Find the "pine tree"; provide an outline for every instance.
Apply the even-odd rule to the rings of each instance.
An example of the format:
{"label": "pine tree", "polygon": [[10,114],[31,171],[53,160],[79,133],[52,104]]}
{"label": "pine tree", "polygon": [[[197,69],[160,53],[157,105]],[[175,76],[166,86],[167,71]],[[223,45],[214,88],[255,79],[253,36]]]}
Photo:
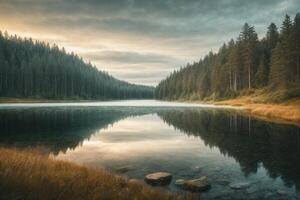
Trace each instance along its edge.
{"label": "pine tree", "polygon": [[3,35],[0,31],[0,96],[23,97],[58,99],[70,99],[74,98],[87,99],[112,99],[135,98],[152,98],[154,88],[132,84],[118,80],[108,74],[98,70],[90,63],[86,63],[76,55],[66,53],[65,49],[60,49],[55,45],[51,46],[42,42],[33,42],[32,39],[23,39],[16,36],[9,36],[6,31]]}
{"label": "pine tree", "polygon": [[291,44],[292,23],[289,16],[287,14],[282,24],[280,35],[280,42],[276,47],[274,50],[272,57],[271,66],[272,73],[271,78],[271,84],[275,84],[278,87],[283,88],[287,88],[290,83],[290,79],[287,77],[291,77],[291,64],[292,66],[291,48],[292,42]]}
{"label": "pine tree", "polygon": [[271,23],[268,28],[266,36],[266,40],[267,46],[269,49],[274,49],[276,46],[279,39],[279,35],[277,27],[274,23]]}
{"label": "pine tree", "polygon": [[240,36],[242,48],[242,57],[246,72],[248,74],[247,79],[248,90],[249,89],[251,89],[253,80],[252,76],[255,72],[256,71],[255,66],[257,63],[257,51],[258,38],[256,33],[254,29],[254,27],[249,26],[246,22],[245,24],[242,31]]}
{"label": "pine tree", "polygon": [[268,78],[268,73],[266,56],[264,55],[262,55],[260,60],[258,68],[255,79],[256,81],[256,86],[261,87],[265,86],[267,84]]}
{"label": "pine tree", "polygon": [[293,56],[295,59],[295,68],[293,71],[295,75],[295,83],[299,85],[300,83],[300,13],[297,13],[294,20],[294,26],[292,36],[292,43],[294,44],[293,51]]}
{"label": "pine tree", "polygon": [[237,40],[231,40],[228,45],[224,45],[220,48],[219,52],[215,54],[211,52],[198,62],[182,68],[169,76],[157,86],[156,91],[160,92],[161,98],[165,98],[164,94],[159,91],[169,87],[168,84],[173,84],[173,78],[176,84],[175,89],[179,94],[174,96],[170,90],[167,96],[172,96],[176,98],[184,97],[188,98],[196,96],[201,99],[219,97],[229,97],[236,94],[245,89],[260,88],[266,87],[276,89],[292,89],[299,87],[300,59],[300,14],[296,14],[293,24],[287,14],[284,20],[279,34],[275,24],[271,23],[268,28],[266,36],[258,41],[258,37],[253,27],[246,23],[243,28]]}

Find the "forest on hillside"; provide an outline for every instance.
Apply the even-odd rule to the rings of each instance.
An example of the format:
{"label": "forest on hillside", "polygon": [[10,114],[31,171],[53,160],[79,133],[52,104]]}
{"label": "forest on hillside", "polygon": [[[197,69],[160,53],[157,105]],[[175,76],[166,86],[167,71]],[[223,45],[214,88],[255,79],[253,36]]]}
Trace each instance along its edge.
{"label": "forest on hillside", "polygon": [[11,37],[7,32],[3,33],[0,30],[0,97],[35,98],[59,99],[131,99],[152,98],[154,89],[153,87],[131,84],[127,82],[116,79],[107,73],[99,70],[91,64],[83,61],[83,59],[73,53],[66,53],[65,49],[61,49],[56,45],[50,45],[46,43],[38,41],[34,41],[30,38],[20,38],[15,35]]}
{"label": "forest on hillside", "polygon": [[266,92],[285,91],[286,98],[300,97],[300,13],[298,13],[293,20],[287,15],[286,15],[279,31],[276,25],[272,23],[268,26],[266,36],[260,40],[253,26],[245,23],[237,39],[232,39],[221,47],[217,53],[210,52],[201,60],[192,64],[188,64],[179,70],[173,72],[165,79],[160,82],[155,91],[155,97],[159,99],[173,99],[210,100],[230,98],[243,94],[250,93],[258,89],[260,89]]}

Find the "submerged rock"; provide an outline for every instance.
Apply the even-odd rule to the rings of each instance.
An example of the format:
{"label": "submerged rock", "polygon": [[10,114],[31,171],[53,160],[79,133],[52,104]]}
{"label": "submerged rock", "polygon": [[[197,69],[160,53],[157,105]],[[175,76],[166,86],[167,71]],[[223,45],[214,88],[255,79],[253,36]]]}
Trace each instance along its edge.
{"label": "submerged rock", "polygon": [[187,180],[181,179],[177,179],[175,183],[175,185],[182,186],[185,182]]}
{"label": "submerged rock", "polygon": [[194,192],[203,192],[208,190],[212,187],[211,186],[208,181],[208,178],[205,176],[202,177],[198,179],[188,180],[178,179],[175,184],[182,187],[183,189],[188,190]]}
{"label": "submerged rock", "polygon": [[217,179],[216,182],[220,185],[226,185],[230,184],[230,181],[229,181],[225,179]]}
{"label": "submerged rock", "polygon": [[131,170],[131,167],[129,166],[122,166],[124,167],[120,167],[114,170],[116,171],[114,172],[122,174],[127,172]]}
{"label": "submerged rock", "polygon": [[164,172],[155,172],[157,173],[153,173],[146,175],[144,179],[146,183],[147,183],[154,186],[160,186],[167,185],[171,182],[172,178],[172,175],[170,173]]}
{"label": "submerged rock", "polygon": [[279,189],[278,191],[277,189],[277,194],[282,195],[287,195],[287,192],[283,190]]}
{"label": "submerged rock", "polygon": [[230,184],[230,188],[237,190],[240,189],[248,188],[250,185],[250,184],[246,182],[243,182],[239,183],[234,183]]}
{"label": "submerged rock", "polygon": [[256,193],[258,190],[258,188],[256,187],[250,187],[246,189],[247,193],[250,194]]}

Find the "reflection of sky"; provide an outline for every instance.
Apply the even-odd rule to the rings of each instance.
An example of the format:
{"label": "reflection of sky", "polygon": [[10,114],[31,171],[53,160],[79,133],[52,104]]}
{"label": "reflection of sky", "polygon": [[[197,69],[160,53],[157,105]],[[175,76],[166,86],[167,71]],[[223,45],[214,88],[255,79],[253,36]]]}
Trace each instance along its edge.
{"label": "reflection of sky", "polygon": [[100,131],[94,135],[89,140],[85,140],[82,145],[74,150],[70,150],[65,154],[60,154],[57,158],[69,159],[84,162],[86,157],[97,156],[101,155],[101,159],[105,159],[112,160],[127,159],[129,158],[149,156],[158,154],[164,156],[164,154],[171,155],[171,154],[175,155],[179,152],[183,153],[188,152],[193,152],[207,156],[216,152],[216,148],[210,149],[205,146],[202,140],[196,139],[192,136],[188,136],[163,123],[156,115],[147,115],[140,117],[131,117],[121,121],[106,129]]}
{"label": "reflection of sky", "polygon": [[300,8],[299,0],[165,0],[44,0],[0,0],[0,30],[7,30],[11,33],[58,44],[60,47],[64,46],[68,52],[73,51],[82,56],[85,60],[89,60],[99,68],[107,71],[118,78],[137,83],[155,85],[172,71],[189,62],[197,61],[211,50],[216,51],[224,42],[228,42],[232,38],[236,38],[241,30],[242,25],[247,22],[254,26],[260,37],[265,35],[267,26],[272,22],[276,23],[279,27],[285,14],[295,15]]}
{"label": "reflection of sky", "polygon": [[[107,129],[99,131],[73,150],[69,150],[63,154],[62,152],[55,158],[66,160],[99,168],[103,167],[109,170],[113,170],[122,167],[129,167],[129,171],[124,175],[134,178],[142,179],[147,173],[158,171],[169,171],[173,176],[173,181],[170,186],[171,190],[179,190],[174,184],[175,179],[183,178],[187,179],[198,178],[204,175],[208,177],[213,186],[210,192],[204,194],[209,200],[219,196],[227,195],[231,197],[238,197],[240,198],[249,196],[258,198],[257,194],[261,197],[265,195],[268,190],[273,199],[278,199],[277,189],[282,189],[287,192],[287,197],[292,197],[295,193],[295,186],[287,187],[282,179],[278,176],[276,179],[270,178],[268,172],[260,162],[257,172],[245,176],[240,165],[236,162],[234,158],[221,154],[217,147],[213,147],[205,146],[204,141],[197,137],[193,136],[189,136],[165,123],[155,114],[148,114],[148,115],[129,117],[110,126]],[[236,196],[236,191],[227,186],[219,183],[225,180],[231,183],[249,183],[250,185],[247,191],[240,191],[240,195]]]}

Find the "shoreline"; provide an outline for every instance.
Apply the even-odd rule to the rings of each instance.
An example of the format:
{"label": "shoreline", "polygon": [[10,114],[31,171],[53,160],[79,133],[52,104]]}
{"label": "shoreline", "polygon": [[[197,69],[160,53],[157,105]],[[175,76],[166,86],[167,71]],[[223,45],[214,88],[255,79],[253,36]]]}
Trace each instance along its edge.
{"label": "shoreline", "polygon": [[243,111],[244,110],[246,114],[259,119],[271,122],[277,123],[294,125],[300,127],[300,103],[298,102],[292,102],[284,104],[277,104],[255,103],[249,103],[245,102],[245,103],[240,102],[240,105],[236,105],[236,100],[230,100],[226,101],[223,101],[214,103],[217,105],[231,105],[237,107],[241,107]]}
{"label": "shoreline", "polygon": [[264,103],[254,102],[251,98],[246,97],[242,98],[232,99],[220,101],[209,101],[187,100],[178,100],[178,102],[193,103],[212,105],[222,108],[225,106],[229,106],[241,110],[243,114],[262,120],[280,124],[285,124],[294,125],[300,127],[300,100],[291,101],[279,104],[271,103]]}
{"label": "shoreline", "polygon": [[79,100],[81,99],[75,100],[59,100],[47,99],[43,99],[25,98],[18,98],[4,97],[0,97],[0,104],[13,103],[64,103],[81,102],[92,102],[97,100]]}
{"label": "shoreline", "polygon": [[[300,100],[289,101],[282,103],[262,103],[248,96],[234,99],[225,100],[219,101],[211,101],[189,100],[183,100],[185,99],[177,100],[166,100],[172,102],[172,101],[186,103],[212,105],[218,108],[229,108],[241,110],[243,114],[249,115],[249,116],[266,121],[282,124],[287,124],[294,125],[300,127]],[[65,103],[89,102],[106,101],[114,101],[112,100],[56,100],[42,99],[20,98],[0,97],[0,104],[11,103]]]}
{"label": "shoreline", "polygon": [[0,97],[0,105],[3,104],[9,104],[28,103],[82,103],[87,102],[85,103],[94,102],[102,102],[113,101],[138,100],[148,100],[146,99],[56,99],[43,99],[25,98],[18,98],[4,97]]}
{"label": "shoreline", "polygon": [[34,199],[38,198],[47,199],[77,199],[81,197],[85,199],[118,199],[122,200],[133,199],[146,199],[169,200],[173,199],[180,200],[186,200],[191,199],[189,196],[183,195],[163,189],[151,187],[137,181],[132,181],[114,173],[66,161],[59,160],[49,157],[34,149],[24,150],[20,150],[13,148],[0,147],[0,171],[5,172],[0,174],[0,181],[4,187],[0,189],[0,198],[9,199],[13,199],[25,197],[29,199]]}

